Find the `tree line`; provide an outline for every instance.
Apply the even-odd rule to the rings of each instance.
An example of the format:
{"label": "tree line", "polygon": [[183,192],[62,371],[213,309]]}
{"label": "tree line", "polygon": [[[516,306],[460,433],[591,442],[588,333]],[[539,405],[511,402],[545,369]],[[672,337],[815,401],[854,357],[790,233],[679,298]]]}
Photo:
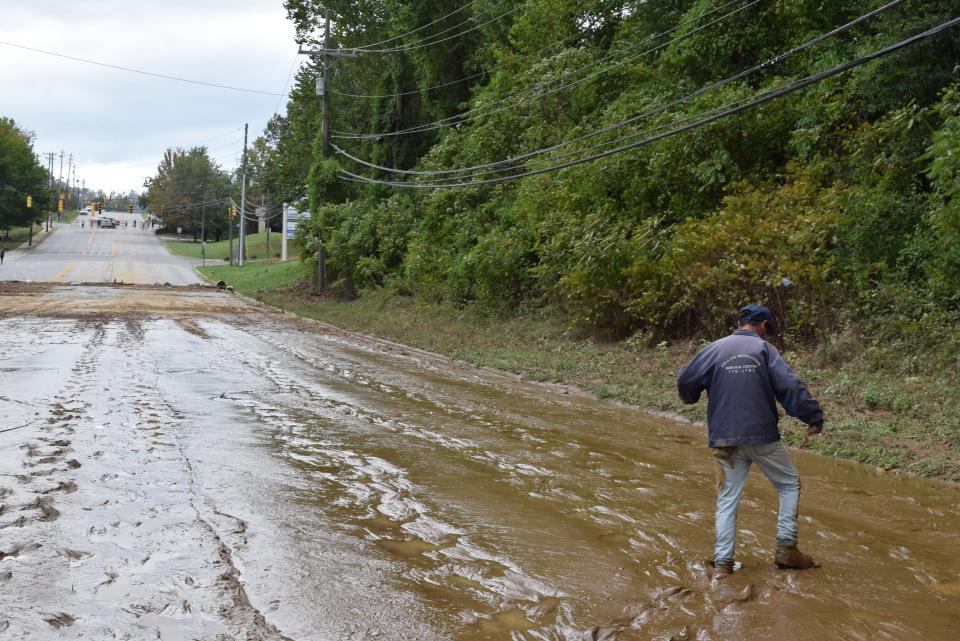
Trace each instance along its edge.
{"label": "tree line", "polygon": [[8,230],[13,227],[26,226],[40,219],[41,214],[49,209],[50,193],[48,185],[49,174],[46,167],[40,164],[33,149],[34,137],[33,133],[20,127],[10,118],[0,117],[0,230]]}
{"label": "tree line", "polygon": [[[758,97],[956,18],[957,1],[899,1],[835,36],[803,44],[888,3],[878,0],[826,3],[813,0],[632,0],[285,0],[302,42],[317,48],[326,16],[332,17],[331,48],[360,48],[355,58],[336,60],[327,79],[332,147],[323,143],[320,101],[314,89],[321,58],[305,61],[295,79],[285,115],[275,117],[253,146],[260,187],[277,199],[306,192],[314,220],[303,228],[306,261],[324,238],[335,289],[349,297],[380,286],[433,300],[505,311],[552,307],[576,325],[609,337],[714,335],[730,325],[732,313],[745,302],[762,301],[774,308],[789,337],[814,340],[836,323],[898,318],[898,332],[935,318],[953,328],[960,309],[960,207],[954,197],[960,169],[960,91],[955,66],[960,58],[960,29],[952,29],[789,95],[668,139],[577,166],[497,184],[423,190],[355,181],[342,172],[390,183],[468,182],[548,167],[588,155],[624,137],[639,138]],[[803,50],[781,59],[776,57],[802,44]],[[465,166],[483,169],[442,174]]]}

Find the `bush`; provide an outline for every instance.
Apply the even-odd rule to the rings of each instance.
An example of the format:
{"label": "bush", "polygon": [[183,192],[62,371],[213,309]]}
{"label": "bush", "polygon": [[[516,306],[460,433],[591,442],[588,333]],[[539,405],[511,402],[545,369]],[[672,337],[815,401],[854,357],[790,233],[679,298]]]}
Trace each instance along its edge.
{"label": "bush", "polygon": [[[722,210],[705,218],[687,221],[660,235],[666,246],[662,254],[642,256],[626,270],[631,294],[626,310],[637,325],[653,326],[670,333],[716,335],[733,326],[738,308],[750,301],[768,305],[773,311],[784,334],[798,338],[811,338],[830,319],[829,313],[838,297],[844,297],[844,285],[838,277],[832,247],[841,210],[835,190],[821,188],[800,174],[782,187],[764,189],[742,186],[737,193],[726,198]],[[787,278],[792,286],[784,287]]]}

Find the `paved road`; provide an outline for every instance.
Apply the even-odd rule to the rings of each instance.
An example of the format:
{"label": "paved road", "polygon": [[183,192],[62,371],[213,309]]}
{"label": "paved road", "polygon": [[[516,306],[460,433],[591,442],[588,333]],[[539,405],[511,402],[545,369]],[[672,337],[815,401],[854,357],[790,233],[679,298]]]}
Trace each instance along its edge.
{"label": "paved road", "polygon": [[28,252],[8,252],[8,259],[0,268],[0,280],[64,283],[105,283],[190,285],[201,282],[188,260],[169,253],[152,230],[141,230],[134,224],[143,221],[139,214],[107,212],[121,222],[117,229],[92,229],[82,216],[73,224],[60,226],[50,237]]}
{"label": "paved road", "polygon": [[209,288],[0,284],[0,639],[15,641],[109,640],[302,641],[639,641],[670,639],[777,641],[865,640],[953,641],[960,626],[960,503],[956,486],[882,476],[855,464],[799,453],[796,458],[804,481],[800,537],[825,566],[810,572],[780,572],[771,566],[777,496],[756,471],[740,511],[739,571],[731,577],[714,578],[701,560],[711,552],[715,469],[701,430],[575,394],[566,394],[275,313]]}

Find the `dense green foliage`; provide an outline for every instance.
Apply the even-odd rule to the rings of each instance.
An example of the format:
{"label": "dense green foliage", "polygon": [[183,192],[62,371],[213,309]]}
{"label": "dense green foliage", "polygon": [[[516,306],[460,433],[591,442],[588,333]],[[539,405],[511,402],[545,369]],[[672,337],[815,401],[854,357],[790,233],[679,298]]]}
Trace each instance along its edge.
{"label": "dense green foliage", "polygon": [[[301,71],[285,117],[271,124],[264,159],[276,192],[293,192],[306,174],[314,220],[302,228],[307,259],[326,240],[335,286],[348,295],[382,285],[435,300],[504,310],[549,305],[562,310],[576,324],[610,336],[711,336],[729,326],[739,305],[756,300],[774,307],[790,337],[810,340],[837,321],[878,321],[871,331],[909,334],[927,320],[954,333],[960,308],[960,206],[954,196],[960,177],[960,92],[954,66],[960,58],[960,27],[795,93],[686,133],[592,162],[503,184],[444,190],[412,190],[344,181],[338,169],[386,180],[421,180],[414,176],[364,167],[324,149],[313,82],[317,61]],[[769,0],[731,3],[721,0],[481,0],[453,3],[436,0],[286,0],[303,41],[316,44],[326,10],[335,22],[330,46],[405,48],[336,62],[330,80],[332,141],[361,159],[398,169],[427,170],[474,166],[512,158],[642,114],[765,61],[884,4],[880,1]],[[618,136],[653,130],[735,103],[882,48],[957,16],[960,2],[909,0],[781,62],[621,128],[515,163],[532,170],[586,155]],[[468,117],[403,135],[390,134],[460,114]],[[359,139],[341,138],[342,132],[383,134]]]}
{"label": "dense green foliage", "polygon": [[[39,164],[33,150],[33,136],[19,127],[9,118],[0,118],[0,230],[8,230],[13,227],[26,225],[39,219],[42,213],[47,209],[49,201],[48,174],[45,168]],[[32,207],[27,206],[27,196],[32,196]]]}
{"label": "dense green foliage", "polygon": [[146,192],[140,198],[140,207],[148,207],[153,215],[159,217],[164,227],[169,230],[180,228],[186,233],[192,234],[195,241],[202,232],[218,241],[228,233],[230,205],[225,199],[233,193],[231,177],[209,158],[205,147],[196,147],[187,151],[180,149],[168,149],[158,166],[157,174],[146,183]]}

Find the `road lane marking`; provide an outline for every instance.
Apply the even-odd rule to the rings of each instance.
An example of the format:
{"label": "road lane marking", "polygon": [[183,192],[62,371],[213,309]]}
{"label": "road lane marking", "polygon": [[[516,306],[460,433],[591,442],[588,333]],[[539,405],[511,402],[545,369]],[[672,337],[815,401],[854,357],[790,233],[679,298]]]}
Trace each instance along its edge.
{"label": "road lane marking", "polygon": [[117,255],[118,247],[117,243],[112,243],[111,248],[111,256],[115,256]]}
{"label": "road lane marking", "polygon": [[90,248],[95,237],[96,236],[97,228],[94,227],[91,231],[91,234],[88,239],[86,243],[86,248]]}
{"label": "road lane marking", "polygon": [[54,283],[59,282],[66,276],[66,274],[70,271],[77,265],[77,261],[69,261],[66,267],[59,273],[50,280]]}

